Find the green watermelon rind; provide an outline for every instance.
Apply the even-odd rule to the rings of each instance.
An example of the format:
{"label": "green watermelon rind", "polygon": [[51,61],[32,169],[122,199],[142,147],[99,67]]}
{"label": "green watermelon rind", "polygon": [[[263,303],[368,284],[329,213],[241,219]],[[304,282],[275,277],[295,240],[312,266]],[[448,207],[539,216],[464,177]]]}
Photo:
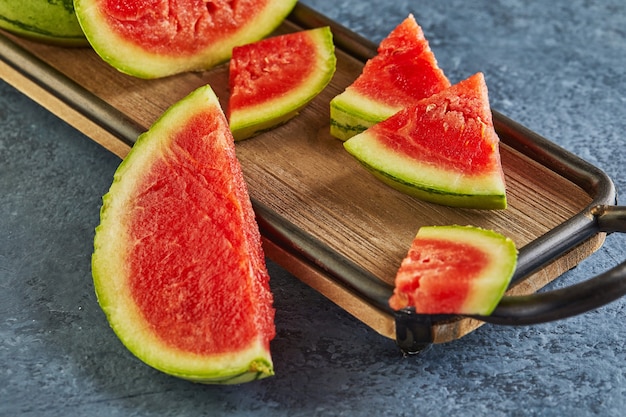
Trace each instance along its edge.
{"label": "green watermelon rind", "polygon": [[331,135],[340,140],[345,141],[354,136],[364,131],[375,124],[386,119],[402,109],[402,106],[390,106],[371,99],[348,87],[345,91],[332,99],[330,103],[330,131]]}
{"label": "green watermelon rind", "polygon": [[194,116],[199,111],[211,108],[221,112],[218,100],[210,86],[205,84],[171,107],[153,124],[150,130],[140,136],[134,146],[115,172],[113,182],[108,193],[104,195],[100,215],[100,223],[96,228],[92,261],[92,272],[97,299],[112,328],[122,343],[137,357],[150,366],[167,374],[196,382],[229,384],[250,381],[267,377],[274,374],[270,353],[263,340],[252,340],[248,349],[207,357],[177,350],[166,345],[150,331],[125,284],[126,277],[125,272],[120,266],[125,264],[125,256],[129,251],[125,244],[126,229],[123,220],[129,198],[134,195],[136,186],[141,180],[141,175],[167,147],[167,140],[179,125]]}
{"label": "green watermelon rind", "polygon": [[17,35],[36,41],[67,47],[89,45],[75,15],[72,2],[67,0],[58,2],[43,0],[31,1],[27,4],[8,0],[0,0],[0,28]]}
{"label": "green watermelon rind", "polygon": [[420,228],[418,236],[442,240],[444,239],[456,243],[465,243],[479,249],[487,255],[491,262],[485,270],[481,271],[480,276],[472,281],[472,289],[460,310],[454,313],[463,314],[473,314],[486,316],[490,315],[500,302],[508,287],[517,265],[518,252],[515,244],[512,239],[492,230],[471,226],[449,225],[451,226],[429,226]]}
{"label": "green watermelon rind", "polygon": [[312,72],[311,76],[296,89],[292,90],[278,99],[247,108],[231,112],[229,123],[235,140],[239,141],[259,134],[272,129],[296,116],[300,110],[318,95],[330,82],[336,70],[336,58],[332,32],[329,26],[325,26],[303,32],[312,39],[317,51],[317,57],[315,61],[316,70]]}
{"label": "green watermelon rind", "polygon": [[[457,172],[429,165],[392,151],[380,143],[374,134],[366,131],[349,139],[343,143],[344,148],[366,169],[384,183],[401,192],[429,202],[454,207],[482,209],[505,209],[507,205],[506,190],[504,180],[499,172],[490,172],[482,175],[472,176],[462,176]],[[454,182],[449,178],[456,178]]]}
{"label": "green watermelon rind", "polygon": [[147,79],[160,78],[184,72],[209,70],[231,58],[233,47],[258,40],[268,35],[277,28],[294,8],[298,0],[275,0],[271,2],[271,7],[266,7],[259,13],[255,14],[251,12],[249,21],[236,32],[219,41],[207,45],[201,52],[177,56],[154,53],[146,50],[139,45],[129,41],[106,26],[106,18],[99,9],[100,0],[75,0],[74,4],[77,18],[88,41],[98,55],[107,63],[121,72],[135,77]]}

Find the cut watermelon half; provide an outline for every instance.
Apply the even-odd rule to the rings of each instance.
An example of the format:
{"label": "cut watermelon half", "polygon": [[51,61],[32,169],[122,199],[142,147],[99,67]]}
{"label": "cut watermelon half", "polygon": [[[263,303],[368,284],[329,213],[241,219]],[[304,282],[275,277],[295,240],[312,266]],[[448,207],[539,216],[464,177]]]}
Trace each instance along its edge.
{"label": "cut watermelon half", "polygon": [[422,314],[466,314],[489,315],[498,304],[509,284],[517,263],[517,250],[512,240],[496,232],[471,226],[431,226],[420,228],[410,248],[397,273],[394,292],[389,301],[390,307],[396,311],[408,307],[414,307],[416,312]]}
{"label": "cut watermelon half", "polygon": [[231,129],[236,140],[248,138],[275,127],[297,115],[299,110],[307,104],[323,90],[331,80],[336,68],[336,61],[332,33],[328,26],[277,36],[234,48],[230,64],[229,86],[231,94],[229,102],[228,116]]}
{"label": "cut watermelon half", "polygon": [[345,149],[378,178],[398,190],[426,201],[450,206],[483,209],[503,209],[507,206],[505,182],[499,151],[499,140],[493,125],[486,84],[482,72],[476,74],[439,93],[421,100],[344,142]]}
{"label": "cut watermelon half", "polygon": [[102,59],[122,72],[142,78],[157,78],[188,71],[206,70],[229,59],[233,47],[256,41],[269,34],[280,25],[296,4],[296,0],[256,0],[224,1],[182,0],[175,2],[159,0],[75,0],[76,15],[88,41]]}
{"label": "cut watermelon half", "polygon": [[104,196],[100,222],[95,235],[92,271],[98,300],[116,334],[127,348],[148,365],[174,376],[205,383],[240,383],[273,375],[269,344],[275,333],[273,320],[274,312],[260,236],[227,121],[212,90],[205,85],[173,106],[138,140],[117,170],[109,192]]}
{"label": "cut watermelon half", "polygon": [[421,28],[414,19],[413,14],[409,16],[391,32],[379,45],[376,56],[367,61],[359,77],[339,95],[332,99],[330,104],[331,134],[341,140],[345,140],[363,131],[374,124],[383,120],[416,101],[438,92],[450,86],[450,82],[438,65]]}

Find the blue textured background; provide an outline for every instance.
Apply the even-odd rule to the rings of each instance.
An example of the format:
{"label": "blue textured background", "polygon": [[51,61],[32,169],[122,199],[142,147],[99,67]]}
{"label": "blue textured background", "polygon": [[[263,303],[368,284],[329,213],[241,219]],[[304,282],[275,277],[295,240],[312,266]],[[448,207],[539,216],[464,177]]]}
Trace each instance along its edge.
{"label": "blue textured background", "polygon": [[[444,416],[461,415],[622,416],[626,408],[625,299],[580,316],[542,325],[519,327],[486,326],[455,342],[435,346],[421,357],[402,357],[392,341],[383,338],[270,262],[277,312],[277,336],[272,346],[277,375],[270,379],[235,387],[200,386],[169,377],[140,364],[117,340],[96,303],[90,276],[91,243],[102,197],[120,160],[4,83],[0,81],[0,416],[247,416],[256,415],[279,416]],[[492,107],[605,170],[614,179],[618,192],[626,188],[624,133],[626,124],[626,3],[619,0],[597,2],[578,0],[528,1],[438,0],[379,2],[360,0],[329,1],[311,0],[303,2],[377,43],[412,11],[423,28],[440,65],[454,83],[478,71],[485,72]],[[549,287],[563,287],[603,271],[625,259],[623,235],[612,235],[598,252]]]}

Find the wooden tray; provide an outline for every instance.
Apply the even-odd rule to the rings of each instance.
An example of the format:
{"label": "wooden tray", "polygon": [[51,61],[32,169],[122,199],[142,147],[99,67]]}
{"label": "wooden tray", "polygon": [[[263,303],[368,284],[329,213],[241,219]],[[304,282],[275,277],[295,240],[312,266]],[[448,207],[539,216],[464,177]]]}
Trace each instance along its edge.
{"label": "wooden tray", "polygon": [[[365,60],[375,53],[376,46],[300,4],[277,32],[281,33],[325,25],[332,26],[337,50],[337,71],[330,85],[292,121],[263,135],[238,143],[237,150],[262,232],[267,256],[384,336],[396,338],[396,317],[386,304],[397,269],[419,227],[426,225],[469,224],[496,230],[512,238],[520,249],[518,270],[507,294],[531,294],[574,266],[601,246],[605,235],[578,226],[594,205],[615,203],[613,184],[601,171],[494,111],[494,123],[502,141],[501,153],[507,184],[509,208],[503,211],[485,211],[449,208],[422,202],[385,186],[364,171],[329,133],[329,102],[358,76]],[[106,64],[89,48],[63,48],[37,43],[0,33],[0,73],[3,79],[123,159],[139,133],[146,130],[167,108],[199,86],[209,83],[225,106],[227,98],[228,65],[199,73],[189,73],[157,80],[141,80],[120,73]],[[481,320],[470,318],[444,318],[431,321],[431,340],[436,343],[450,341],[466,334],[482,324]]]}

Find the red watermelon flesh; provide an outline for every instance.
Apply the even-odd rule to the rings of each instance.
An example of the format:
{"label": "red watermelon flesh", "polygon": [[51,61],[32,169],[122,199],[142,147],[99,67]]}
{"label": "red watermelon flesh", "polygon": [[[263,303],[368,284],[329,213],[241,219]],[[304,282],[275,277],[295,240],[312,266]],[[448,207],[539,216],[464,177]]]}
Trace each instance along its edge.
{"label": "red watermelon flesh", "polygon": [[428,201],[446,205],[472,208],[493,209],[506,209],[506,195],[504,175],[499,152],[499,139],[494,128],[489,104],[487,87],[482,72],[476,74],[432,96],[419,101],[346,141],[344,147],[377,177],[398,190]]}
{"label": "red watermelon flesh", "polygon": [[199,114],[187,120],[184,127],[175,133],[170,142],[171,153],[155,163],[135,187],[143,191],[134,199],[128,213],[129,240],[139,242],[131,248],[129,255],[129,284],[135,301],[151,327],[166,342],[175,348],[199,354],[210,354],[245,348],[249,341],[247,336],[256,332],[271,333],[273,327],[269,291],[259,285],[268,281],[260,242],[245,187],[236,163],[229,136],[224,134],[224,122],[213,115]]}
{"label": "red watermelon flesh", "polygon": [[118,34],[150,51],[161,54],[184,55],[194,54],[212,42],[236,32],[249,16],[250,10],[261,9],[267,6],[268,0],[261,0],[233,2],[223,1],[208,2],[201,0],[179,0],[175,2],[160,0],[105,0],[100,3],[101,12],[106,13],[107,22]]}
{"label": "red watermelon flesh", "polygon": [[421,28],[414,19],[413,15],[409,15],[406,19],[391,32],[380,44],[377,50],[378,54],[367,62],[361,74],[347,90],[354,89],[358,94],[392,107],[398,110],[418,100],[432,95],[450,86],[450,82],[438,65],[434,55]]}
{"label": "red watermelon flesh", "polygon": [[259,231],[226,119],[212,90],[207,86],[199,89],[172,107],[140,138],[117,170],[109,193],[104,197],[100,223],[96,232],[92,267],[98,299],[111,325],[124,344],[144,362],[166,373],[201,382],[232,383],[265,377],[273,373],[268,344],[275,334],[272,300]]}
{"label": "red watermelon flesh", "polygon": [[315,67],[310,65],[312,59],[317,53],[316,46],[312,39],[303,32],[299,32],[266,39],[234,48],[230,66],[231,94],[229,104],[230,110],[257,105],[272,101],[290,91],[294,85],[300,85],[315,71]]}
{"label": "red watermelon flesh", "polygon": [[469,226],[431,226],[420,229],[398,271],[395,281],[394,293],[388,302],[394,311],[413,306],[418,314],[475,314],[488,315],[493,311],[507,288],[516,266],[517,252],[514,244],[511,240],[496,232]]}

